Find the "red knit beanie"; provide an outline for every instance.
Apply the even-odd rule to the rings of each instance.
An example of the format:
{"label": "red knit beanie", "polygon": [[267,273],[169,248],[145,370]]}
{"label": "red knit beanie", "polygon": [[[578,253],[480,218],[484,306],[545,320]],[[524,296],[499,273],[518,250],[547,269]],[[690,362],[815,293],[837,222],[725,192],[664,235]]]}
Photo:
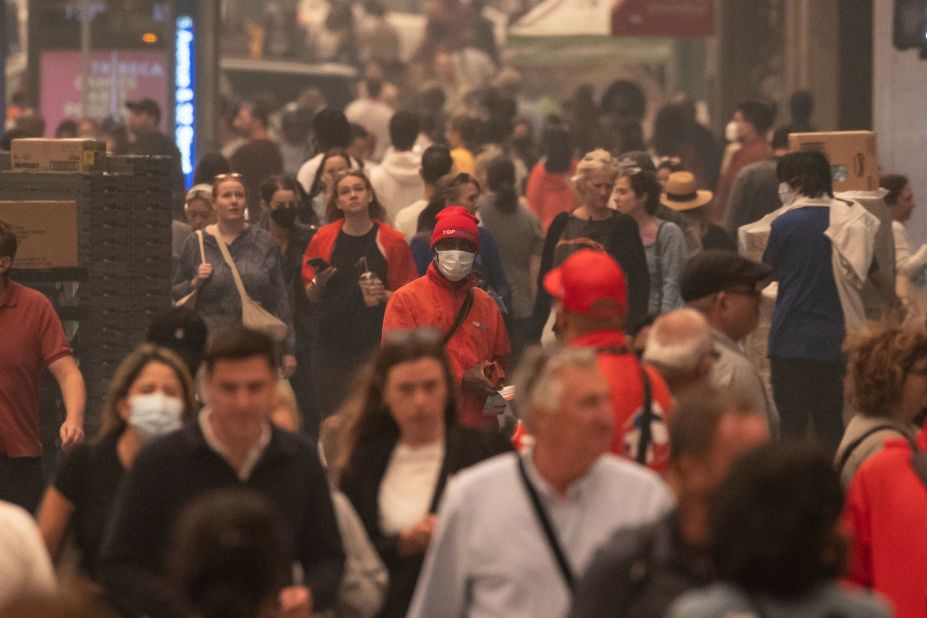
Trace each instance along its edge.
{"label": "red knit beanie", "polygon": [[432,235],[430,245],[433,249],[438,241],[448,238],[458,238],[466,240],[472,243],[479,249],[479,235],[477,225],[477,219],[462,206],[449,206],[437,213],[435,227]]}

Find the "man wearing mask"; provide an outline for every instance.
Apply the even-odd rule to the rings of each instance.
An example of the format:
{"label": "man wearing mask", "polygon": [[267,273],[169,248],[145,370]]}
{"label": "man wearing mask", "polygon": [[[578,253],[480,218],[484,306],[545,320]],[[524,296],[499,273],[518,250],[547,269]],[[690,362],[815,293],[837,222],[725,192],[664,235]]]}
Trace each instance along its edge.
{"label": "man wearing mask", "polygon": [[495,393],[501,384],[511,351],[502,316],[494,300],[484,291],[475,287],[475,278],[471,273],[474,258],[479,250],[479,235],[476,218],[461,206],[450,206],[438,213],[430,244],[434,255],[425,275],[398,289],[392,296],[386,308],[383,326],[383,338],[393,331],[429,327],[436,328],[444,334],[447,352],[457,385],[458,420],[462,426],[473,427],[495,426],[496,418],[483,413],[486,397]]}

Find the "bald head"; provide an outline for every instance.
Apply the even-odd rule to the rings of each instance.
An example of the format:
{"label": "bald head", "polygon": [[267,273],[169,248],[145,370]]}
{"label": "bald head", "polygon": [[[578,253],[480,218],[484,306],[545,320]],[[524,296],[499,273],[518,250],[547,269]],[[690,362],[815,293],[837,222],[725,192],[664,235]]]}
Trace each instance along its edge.
{"label": "bald head", "polygon": [[650,331],[644,354],[644,360],[659,370],[675,394],[678,388],[686,387],[704,380],[710,371],[712,344],[711,329],[705,317],[696,310],[685,308],[669,312],[657,318]]}

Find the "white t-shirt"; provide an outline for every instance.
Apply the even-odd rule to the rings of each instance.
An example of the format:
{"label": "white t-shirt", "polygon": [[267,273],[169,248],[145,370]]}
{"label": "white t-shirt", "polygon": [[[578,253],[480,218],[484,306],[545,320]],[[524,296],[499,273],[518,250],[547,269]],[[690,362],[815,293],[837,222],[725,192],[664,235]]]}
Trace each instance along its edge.
{"label": "white t-shirt", "polygon": [[419,447],[411,447],[400,443],[394,448],[380,487],[379,494],[380,530],[387,536],[397,534],[415,525],[425,517],[429,509],[444,457],[445,445],[443,441]]}
{"label": "white t-shirt", "polygon": [[401,232],[402,232],[408,241],[416,234],[418,218],[420,214],[428,205],[428,200],[421,199],[401,209],[396,215],[394,221],[394,227]]}

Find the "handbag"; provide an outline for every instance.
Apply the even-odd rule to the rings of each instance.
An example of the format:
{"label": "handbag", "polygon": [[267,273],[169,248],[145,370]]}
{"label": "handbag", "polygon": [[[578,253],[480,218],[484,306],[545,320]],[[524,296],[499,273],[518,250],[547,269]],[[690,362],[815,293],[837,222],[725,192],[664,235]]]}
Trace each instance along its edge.
{"label": "handbag", "polygon": [[[184,306],[194,308],[196,304],[197,293],[198,289],[195,289],[178,300],[174,304],[175,307]],[[203,234],[202,229],[195,232],[197,237],[200,251],[201,260],[200,264],[205,263],[206,261]]]}
{"label": "handbag", "polygon": [[263,332],[279,343],[285,339],[288,331],[288,325],[262,307],[248,296],[237,268],[224,240],[216,236],[217,243],[222,254],[231,271],[242,305],[242,324],[248,328]]}

